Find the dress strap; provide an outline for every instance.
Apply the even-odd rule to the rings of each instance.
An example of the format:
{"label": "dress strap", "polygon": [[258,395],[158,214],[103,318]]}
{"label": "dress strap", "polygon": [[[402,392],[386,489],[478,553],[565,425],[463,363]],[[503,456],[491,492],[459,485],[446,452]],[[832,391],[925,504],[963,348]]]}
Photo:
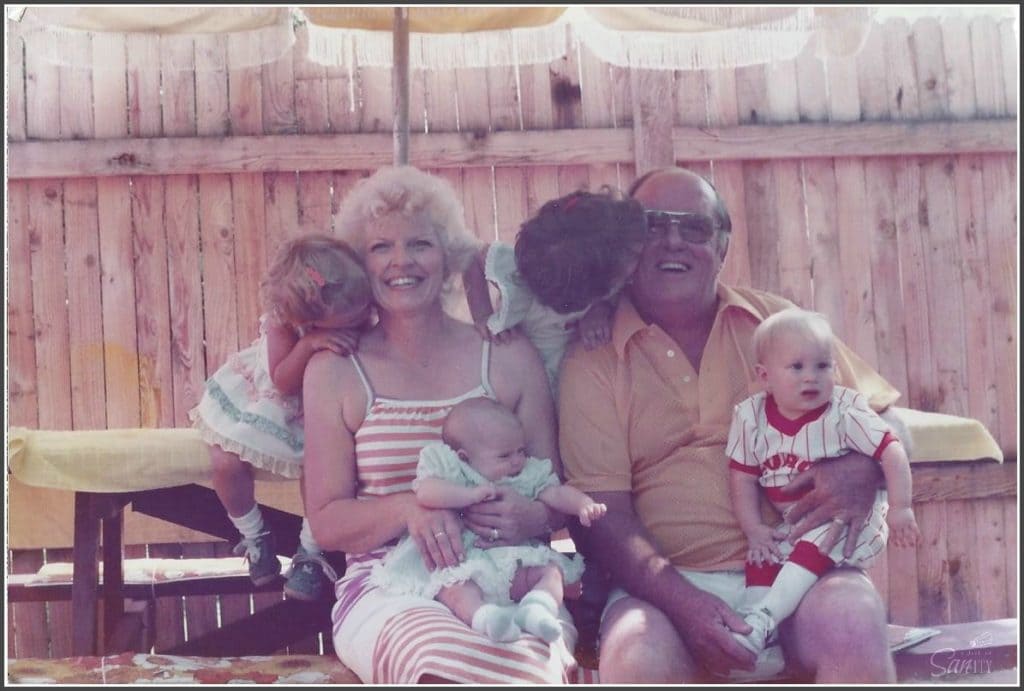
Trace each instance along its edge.
{"label": "dress strap", "polygon": [[491,343],[488,339],[483,339],[483,344],[481,362],[481,384],[487,396],[496,400],[497,398],[491,385],[489,377],[490,349]]}
{"label": "dress strap", "polygon": [[369,415],[373,403],[375,399],[375,395],[372,387],[360,361],[355,353],[351,353],[349,356],[358,375],[364,386],[367,398],[366,405],[366,414]]}

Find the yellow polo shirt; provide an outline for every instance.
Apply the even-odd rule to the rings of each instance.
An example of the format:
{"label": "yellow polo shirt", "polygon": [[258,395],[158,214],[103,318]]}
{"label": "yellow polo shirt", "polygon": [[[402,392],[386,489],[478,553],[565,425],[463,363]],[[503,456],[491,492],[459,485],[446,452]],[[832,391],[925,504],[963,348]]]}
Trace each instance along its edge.
{"label": "yellow polo shirt", "polygon": [[[576,344],[562,362],[559,389],[560,450],[568,482],[583,491],[630,491],[635,510],[662,553],[673,565],[696,570],[741,569],[747,542],[733,513],[728,490],[728,461],[725,450],[734,405],[760,389],[755,375],[752,342],[753,329],[768,315],[794,305],[784,298],[746,288],[718,287],[718,311],[697,373],[676,343],[661,328],[644,322],[627,296],[621,298],[613,320],[611,343],[590,352]],[[885,409],[899,397],[899,392],[841,342],[837,344],[838,383],[863,392],[877,412]]]}

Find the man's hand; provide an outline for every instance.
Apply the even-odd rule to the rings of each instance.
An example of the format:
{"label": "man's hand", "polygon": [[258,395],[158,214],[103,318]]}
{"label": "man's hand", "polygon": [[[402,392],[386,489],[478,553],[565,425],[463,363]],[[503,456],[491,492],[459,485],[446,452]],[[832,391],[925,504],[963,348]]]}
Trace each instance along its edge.
{"label": "man's hand", "polygon": [[832,525],[824,542],[820,546],[821,552],[826,553],[838,542],[844,528],[848,528],[843,554],[847,557],[852,555],[859,535],[870,515],[882,475],[878,462],[859,453],[850,453],[842,457],[820,461],[799,475],[782,489],[785,494],[796,494],[803,489],[812,488],[809,492],[794,504],[786,519],[793,527],[789,534],[789,542],[794,542],[808,530],[832,521]]}
{"label": "man's hand", "polygon": [[752,671],[757,657],[738,642],[734,634],[746,635],[751,632],[751,627],[719,597],[695,588],[689,588],[690,593],[675,611],[668,613],[692,658],[707,669],[712,675],[725,676],[730,670],[739,669]]}

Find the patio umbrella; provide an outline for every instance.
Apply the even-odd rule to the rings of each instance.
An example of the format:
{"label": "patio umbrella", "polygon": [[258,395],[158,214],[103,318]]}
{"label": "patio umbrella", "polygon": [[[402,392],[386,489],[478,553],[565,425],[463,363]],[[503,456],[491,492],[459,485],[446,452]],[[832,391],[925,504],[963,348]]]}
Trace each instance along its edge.
{"label": "patio umbrella", "polygon": [[855,53],[866,35],[872,10],[861,7],[664,6],[660,7],[573,6],[569,7],[300,7],[297,12],[309,26],[309,58],[321,64],[346,67],[351,71],[360,65],[393,68],[395,163],[408,162],[408,93],[410,69],[443,69],[551,62],[573,48],[566,41],[566,27],[571,26],[575,45],[584,45],[602,60],[615,65],[654,69],[700,69],[734,67],[794,57],[812,42],[820,54],[842,55]]}
{"label": "patio umbrella", "polygon": [[[84,34],[160,34],[162,42],[195,41],[197,50],[203,40],[225,32],[232,43],[243,46],[244,67],[274,62],[295,44],[295,24],[305,23],[309,36],[308,58],[320,64],[347,67],[351,72],[360,66],[391,67],[393,72],[395,163],[408,162],[408,87],[410,70],[526,64],[550,62],[583,45],[603,61],[618,66],[670,70],[727,68],[791,58],[809,47],[824,55],[848,55],[856,51],[866,34],[874,9],[860,6],[708,6],[704,5],[632,6],[493,6],[466,7],[396,6],[157,6],[135,7],[103,6],[32,6],[13,9],[27,41],[35,41],[35,51],[56,64],[73,65],[80,59],[70,38]],[[164,64],[160,68],[196,69],[193,65]],[[574,43],[566,41],[569,26]],[[190,53],[171,50],[170,56]]]}

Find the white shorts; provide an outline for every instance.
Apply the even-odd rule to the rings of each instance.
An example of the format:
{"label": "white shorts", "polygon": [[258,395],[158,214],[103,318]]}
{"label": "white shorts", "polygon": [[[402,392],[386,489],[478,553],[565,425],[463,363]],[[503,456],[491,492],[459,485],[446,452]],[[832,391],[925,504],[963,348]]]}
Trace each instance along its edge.
{"label": "white shorts", "polygon": [[[744,570],[709,571],[711,572],[697,571],[676,567],[678,572],[683,576],[693,585],[701,590],[708,592],[720,598],[733,609],[738,609],[746,590]],[[614,588],[609,596],[602,614],[602,622],[607,612],[609,607],[615,602],[629,594],[621,588]]]}

